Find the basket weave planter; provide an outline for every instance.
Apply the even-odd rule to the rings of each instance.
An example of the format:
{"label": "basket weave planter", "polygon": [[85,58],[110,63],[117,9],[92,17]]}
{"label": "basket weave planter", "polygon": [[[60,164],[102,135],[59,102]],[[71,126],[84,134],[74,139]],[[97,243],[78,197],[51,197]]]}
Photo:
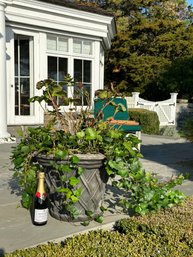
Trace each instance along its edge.
{"label": "basket weave planter", "polygon": [[[104,161],[104,156],[101,154],[77,154],[80,160],[78,165],[84,167],[85,170],[81,176],[79,177],[80,181],[77,187],[82,189],[81,195],[78,201],[74,206],[79,211],[79,216],[77,219],[73,219],[73,221],[83,221],[88,219],[88,215],[85,215],[85,211],[88,210],[93,212],[95,216],[101,213],[100,208],[102,204],[105,191],[105,187],[108,177],[104,169],[103,163]],[[54,170],[50,163],[53,159],[52,157],[42,156],[38,156],[37,160],[41,165],[45,167],[45,179],[49,190],[50,206],[50,215],[55,218],[59,220],[66,221],[71,221],[72,219],[63,207],[62,205],[65,194],[55,192],[56,187],[62,186],[62,183],[59,178],[59,172],[56,170]],[[67,164],[67,159],[62,161],[58,161],[58,163],[63,164]],[[72,172],[68,176],[73,176]]]}

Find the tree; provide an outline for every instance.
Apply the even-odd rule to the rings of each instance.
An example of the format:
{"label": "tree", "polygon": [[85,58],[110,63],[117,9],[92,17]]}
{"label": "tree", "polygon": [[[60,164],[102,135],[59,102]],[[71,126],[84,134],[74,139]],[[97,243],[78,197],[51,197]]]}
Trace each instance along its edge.
{"label": "tree", "polygon": [[[113,80],[115,81],[120,91],[128,92],[139,91],[146,97],[153,100],[160,100],[165,97],[174,88],[166,86],[168,91],[164,90],[167,80],[163,80],[163,75],[173,66],[176,61],[180,62],[181,59],[193,57],[193,29],[192,20],[193,14],[191,9],[187,4],[185,0],[162,0],[158,1],[152,0],[107,0],[104,8],[115,14],[117,25],[117,34],[113,42],[111,50],[107,53],[106,68],[106,84]],[[181,84],[176,81],[176,85],[175,90],[180,91]]]}

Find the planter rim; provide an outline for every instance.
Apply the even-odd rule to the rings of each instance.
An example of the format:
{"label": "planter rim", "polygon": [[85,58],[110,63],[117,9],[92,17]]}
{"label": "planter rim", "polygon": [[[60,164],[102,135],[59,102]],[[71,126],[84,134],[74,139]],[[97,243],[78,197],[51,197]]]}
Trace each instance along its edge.
{"label": "planter rim", "polygon": [[[94,159],[101,160],[105,159],[105,155],[104,155],[100,153],[93,154],[89,153],[82,154],[78,153],[80,154],[73,154],[76,156],[81,158],[81,160],[92,160]],[[54,159],[54,155],[52,154],[44,155],[46,154],[39,154],[35,157],[38,159],[38,158],[49,159]],[[72,156],[74,155],[69,155],[69,156],[64,158],[63,160],[67,160],[68,159]]]}

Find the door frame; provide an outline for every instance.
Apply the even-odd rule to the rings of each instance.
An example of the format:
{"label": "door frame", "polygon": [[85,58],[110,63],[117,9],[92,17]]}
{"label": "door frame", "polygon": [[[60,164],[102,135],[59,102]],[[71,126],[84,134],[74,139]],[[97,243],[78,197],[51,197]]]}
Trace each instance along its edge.
{"label": "door frame", "polygon": [[33,103],[33,110],[34,110],[32,115],[15,115],[15,83],[14,79],[15,75],[14,64],[14,36],[15,34],[33,37],[33,71],[32,78],[33,82],[32,87],[33,95],[37,95],[41,93],[36,90],[36,82],[40,80],[39,76],[40,64],[40,57],[39,32],[33,32],[28,30],[12,28],[13,27],[6,27],[6,44],[7,50],[6,54],[7,56],[6,60],[7,64],[7,116],[7,125],[28,125],[43,124],[43,111],[40,107],[38,103]]}

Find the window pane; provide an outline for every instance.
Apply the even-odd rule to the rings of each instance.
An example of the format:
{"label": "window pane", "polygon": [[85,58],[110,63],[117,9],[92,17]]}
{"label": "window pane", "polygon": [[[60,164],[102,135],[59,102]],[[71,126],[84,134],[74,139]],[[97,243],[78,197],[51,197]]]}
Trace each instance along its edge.
{"label": "window pane", "polygon": [[91,102],[91,84],[85,84],[77,83],[77,85],[75,87],[74,93],[74,97],[76,100],[76,105],[89,105]]}
{"label": "window pane", "polygon": [[82,75],[82,60],[79,60],[75,59],[74,62],[74,77],[75,81],[81,81],[82,83],[82,78],[83,80]]}
{"label": "window pane", "polygon": [[30,110],[29,97],[30,99],[29,91],[30,93],[29,88],[29,79],[25,78],[23,78],[22,80],[21,78],[20,84],[21,82],[20,87],[20,113],[21,111],[20,115],[28,115],[30,114]]}
{"label": "window pane", "polygon": [[30,90],[29,85],[29,79],[27,78],[21,78],[20,83],[21,83],[20,86],[20,93],[24,95],[26,96],[24,97],[28,97],[28,100],[30,98],[29,94]]}
{"label": "window pane", "polygon": [[[58,83],[63,82],[64,80],[64,76],[66,76],[68,71],[68,60],[67,58],[53,57],[49,56],[48,59],[48,78],[52,78],[53,79]],[[64,105],[68,105],[68,101],[67,103],[62,97],[57,97],[57,103],[64,106]],[[63,86],[63,89],[66,93],[67,91],[67,86]]]}
{"label": "window pane", "polygon": [[28,40],[22,39],[19,40],[20,48],[20,75],[23,76],[29,76],[29,38]]}
{"label": "window pane", "polygon": [[19,79],[15,78],[15,115],[19,115],[19,89],[18,80]]}
{"label": "window pane", "polygon": [[68,52],[68,39],[64,38],[59,38],[58,41],[58,50],[64,52]]}
{"label": "window pane", "polygon": [[84,41],[83,44],[83,54],[92,55],[92,43],[88,41]]}
{"label": "window pane", "polygon": [[[68,69],[67,66],[68,65],[67,62],[68,60],[65,58],[59,58],[59,65],[58,74],[59,72],[58,78],[59,76],[59,82],[65,81],[64,80],[64,76],[68,75],[67,74]],[[69,104],[66,101],[60,97],[58,97],[57,102],[58,100],[58,104],[62,106],[67,105]],[[67,86],[63,86],[63,89],[66,93],[66,97],[67,95]]]}
{"label": "window pane", "polygon": [[47,36],[47,49],[50,50],[57,50],[57,37],[53,36],[49,36],[51,35]]}
{"label": "window pane", "polygon": [[82,52],[82,41],[80,40],[73,40],[73,51],[74,53],[78,53],[81,54]]}
{"label": "window pane", "polygon": [[33,56],[29,54],[33,52],[33,46],[32,41],[34,39],[28,36],[19,35],[15,35],[14,44],[15,49],[14,50],[14,56],[15,62],[14,60],[15,68],[15,115],[32,115],[33,113],[33,108],[30,109],[30,105],[29,100],[30,96],[33,95],[33,86],[31,89],[29,85],[33,85],[33,74],[29,72],[33,72],[32,68],[33,66]]}
{"label": "window pane", "polygon": [[30,86],[29,82],[30,82],[29,78],[21,78],[20,81],[20,85],[18,79],[15,79],[15,115],[30,115],[30,105],[29,101],[30,95]]}
{"label": "window pane", "polygon": [[83,105],[86,105],[91,104],[91,84],[84,84],[84,94],[83,101]]}
{"label": "window pane", "polygon": [[59,72],[58,70],[59,74],[59,81],[63,81],[64,80],[64,76],[68,75],[67,74],[67,59],[65,58],[59,58]]}
{"label": "window pane", "polygon": [[14,55],[15,69],[15,76],[18,76],[18,40],[14,40]]}
{"label": "window pane", "polygon": [[49,78],[53,79],[57,81],[57,58],[55,57],[50,57],[49,55],[48,60],[48,78]]}
{"label": "window pane", "polygon": [[84,61],[84,76],[83,81],[86,82],[91,82],[91,61]]}

